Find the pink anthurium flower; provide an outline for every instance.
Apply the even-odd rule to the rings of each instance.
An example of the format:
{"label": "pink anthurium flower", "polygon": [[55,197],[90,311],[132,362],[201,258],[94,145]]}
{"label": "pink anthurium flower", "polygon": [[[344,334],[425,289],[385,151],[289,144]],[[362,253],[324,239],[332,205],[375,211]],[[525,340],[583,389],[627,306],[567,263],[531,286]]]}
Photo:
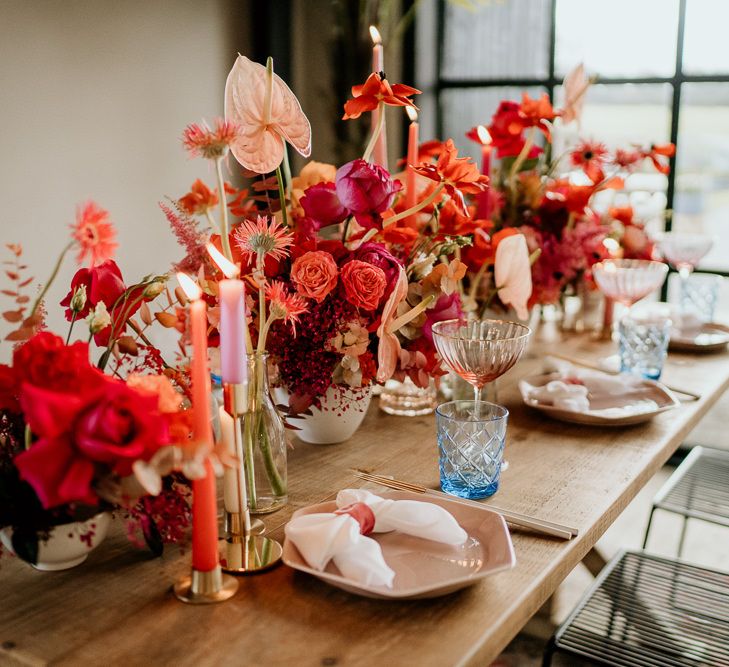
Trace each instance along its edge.
{"label": "pink anthurium flower", "polygon": [[586,77],[584,65],[581,63],[570,72],[566,76],[563,83],[565,97],[565,101],[562,116],[562,122],[566,124],[576,120],[579,124],[581,118],[585,99],[585,95],[590,85],[591,81]]}
{"label": "pink anthurium flower", "polygon": [[528,316],[527,304],[532,292],[532,284],[530,258],[525,236],[521,234],[514,234],[501,240],[497,248],[495,258],[494,276],[499,298],[504,305],[511,305],[520,319],[525,320]]}
{"label": "pink anthurium flower", "polygon": [[396,318],[398,305],[406,298],[408,290],[408,283],[404,268],[400,267],[398,276],[393,289],[384,306],[380,326],[376,332],[380,340],[378,348],[378,363],[377,378],[378,382],[384,382],[392,376],[396,368],[401,348],[399,341],[392,326]]}
{"label": "pink anthurium flower", "polygon": [[230,147],[231,152],[243,167],[259,174],[269,173],[279,167],[283,159],[285,142],[289,142],[302,156],[307,157],[311,154],[311,128],[298,100],[283,80],[273,72],[272,61],[269,57],[268,68],[239,55],[227,78],[225,90],[225,118],[240,127],[240,133]]}

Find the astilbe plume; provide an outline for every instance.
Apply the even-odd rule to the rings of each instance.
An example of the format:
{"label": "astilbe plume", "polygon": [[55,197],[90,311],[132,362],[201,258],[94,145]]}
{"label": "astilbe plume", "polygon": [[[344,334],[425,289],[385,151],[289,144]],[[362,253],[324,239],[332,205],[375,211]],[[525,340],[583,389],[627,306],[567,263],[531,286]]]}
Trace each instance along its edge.
{"label": "astilbe plume", "polygon": [[206,261],[207,255],[206,246],[207,238],[198,228],[195,220],[175,206],[176,210],[160,201],[159,206],[165,215],[178,242],[186,252],[186,256],[173,266],[173,270],[188,273],[196,273],[201,265]]}

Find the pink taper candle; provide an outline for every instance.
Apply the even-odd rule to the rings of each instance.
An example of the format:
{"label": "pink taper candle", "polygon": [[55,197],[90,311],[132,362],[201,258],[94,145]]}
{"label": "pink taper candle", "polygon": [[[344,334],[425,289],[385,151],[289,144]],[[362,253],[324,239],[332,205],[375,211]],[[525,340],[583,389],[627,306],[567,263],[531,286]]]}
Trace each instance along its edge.
{"label": "pink taper candle", "polygon": [[[406,107],[407,114],[411,121],[409,126],[408,137],[406,174],[406,208],[408,209],[416,205],[417,201],[417,175],[413,167],[418,164],[419,126],[417,112],[412,107]],[[408,223],[415,227],[416,219],[414,215],[408,219]]]}
{"label": "pink taper candle", "polygon": [[[384,72],[384,50],[380,34],[375,26],[370,26],[369,30],[371,38],[373,42],[373,51],[372,68],[373,72],[378,73]],[[386,131],[385,120],[383,117],[383,126],[374,148],[373,155],[373,161],[388,170]],[[371,131],[374,132],[379,119],[380,110],[379,108],[372,111],[371,118]],[[382,112],[384,115],[384,107]]]}
{"label": "pink taper candle", "polygon": [[[193,440],[196,446],[203,442],[212,448],[213,439],[210,408],[211,390],[207,356],[207,305],[201,298],[201,290],[188,275],[177,273],[178,279],[182,288],[191,300],[189,312],[193,353],[191,370],[192,386],[192,401],[194,414],[193,429]],[[208,460],[206,464],[206,474],[204,478],[193,480],[193,518],[192,563],[193,569],[203,572],[214,570],[218,564],[218,539],[216,485],[212,467]]]}

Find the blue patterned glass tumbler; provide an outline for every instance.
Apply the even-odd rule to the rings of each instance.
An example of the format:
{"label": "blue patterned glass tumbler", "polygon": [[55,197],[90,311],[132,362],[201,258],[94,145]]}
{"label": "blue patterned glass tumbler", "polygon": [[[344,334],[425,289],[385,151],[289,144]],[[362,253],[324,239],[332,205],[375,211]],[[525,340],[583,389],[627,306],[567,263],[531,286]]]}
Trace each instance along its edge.
{"label": "blue patterned glass tumbler", "polygon": [[685,280],[681,280],[680,306],[683,314],[691,313],[697,316],[701,322],[713,322],[720,290],[724,279],[720,275],[704,273],[693,273]]}
{"label": "blue patterned glass tumbler", "polygon": [[666,317],[657,316],[650,318],[636,318],[628,316],[621,319],[619,323],[619,351],[621,366],[621,373],[627,373],[641,376],[647,379],[658,380],[661,374],[666,356],[672,323],[670,319]]}
{"label": "blue patterned glass tumbler", "polygon": [[466,400],[443,403],[436,410],[437,434],[438,441],[441,488],[446,493],[466,499],[478,499],[492,496],[498,489],[503,457],[508,416],[508,410],[496,404]]}

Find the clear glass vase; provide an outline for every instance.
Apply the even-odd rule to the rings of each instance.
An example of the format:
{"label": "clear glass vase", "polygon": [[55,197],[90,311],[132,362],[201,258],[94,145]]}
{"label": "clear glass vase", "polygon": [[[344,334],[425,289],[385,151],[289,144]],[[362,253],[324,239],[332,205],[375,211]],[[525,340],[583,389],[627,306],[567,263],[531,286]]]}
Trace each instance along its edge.
{"label": "clear glass vase", "polygon": [[246,408],[241,420],[242,438],[245,455],[245,467],[249,508],[252,513],[263,514],[279,510],[287,501],[287,445],[284,423],[270,395],[267,362],[269,356],[265,353],[248,354],[248,381]]}
{"label": "clear glass vase", "polygon": [[437,404],[437,392],[431,380],[428,386],[423,388],[416,386],[408,376],[402,383],[396,380],[388,380],[380,393],[380,407],[385,413],[401,416],[421,416],[433,413]]}

